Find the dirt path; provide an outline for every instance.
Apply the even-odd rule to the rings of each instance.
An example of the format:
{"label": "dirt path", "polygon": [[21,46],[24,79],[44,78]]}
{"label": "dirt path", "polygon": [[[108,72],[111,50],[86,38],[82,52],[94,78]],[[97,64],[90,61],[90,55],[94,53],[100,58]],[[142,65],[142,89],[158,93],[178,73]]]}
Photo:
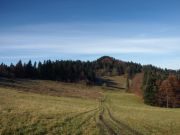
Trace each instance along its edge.
{"label": "dirt path", "polygon": [[[109,135],[128,135],[126,134],[131,135],[143,135],[137,131],[133,129],[127,125],[121,122],[112,115],[111,110],[107,105],[106,106],[107,101],[106,99],[108,95],[105,95],[107,96],[103,98],[100,102],[100,110],[101,110],[99,114],[99,120],[102,124],[103,127],[107,130]],[[106,133],[102,133],[103,135]]]}
{"label": "dirt path", "polygon": [[110,118],[113,122],[115,122],[119,129],[123,131],[127,131],[132,134],[135,135],[143,135],[137,131],[133,129],[127,125],[121,122],[114,117],[111,112],[109,108],[107,106],[106,109]]}
{"label": "dirt path", "polygon": [[[110,126],[105,120],[104,113],[106,108],[104,106],[104,102],[106,101],[106,97],[105,97],[100,100],[100,104],[99,109],[100,109],[99,116],[99,120],[102,125],[101,126],[107,129],[104,130],[107,130],[109,135],[118,135],[113,128],[113,127]],[[103,132],[102,134],[104,134]]]}
{"label": "dirt path", "polygon": [[117,135],[117,134],[113,129],[113,128],[106,123],[104,119],[104,115],[103,117],[104,113],[104,109],[101,114],[100,112],[99,119],[103,124],[105,128],[106,127],[108,131],[109,134],[112,135]]}

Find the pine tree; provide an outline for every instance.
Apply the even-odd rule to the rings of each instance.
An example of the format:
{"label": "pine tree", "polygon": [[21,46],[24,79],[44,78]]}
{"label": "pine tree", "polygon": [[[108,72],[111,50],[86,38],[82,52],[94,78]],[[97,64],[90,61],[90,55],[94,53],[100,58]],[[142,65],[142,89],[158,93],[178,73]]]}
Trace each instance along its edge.
{"label": "pine tree", "polygon": [[25,76],[24,68],[21,60],[16,64],[14,71],[15,72],[15,76],[19,78],[24,78]]}
{"label": "pine tree", "polygon": [[151,105],[155,105],[156,103],[156,94],[157,92],[156,79],[155,75],[151,72],[150,71],[147,75],[147,78],[146,83],[143,90],[144,102],[147,104]]}
{"label": "pine tree", "polygon": [[33,76],[33,68],[31,60],[25,65],[25,71],[27,79],[28,78],[32,78]]}

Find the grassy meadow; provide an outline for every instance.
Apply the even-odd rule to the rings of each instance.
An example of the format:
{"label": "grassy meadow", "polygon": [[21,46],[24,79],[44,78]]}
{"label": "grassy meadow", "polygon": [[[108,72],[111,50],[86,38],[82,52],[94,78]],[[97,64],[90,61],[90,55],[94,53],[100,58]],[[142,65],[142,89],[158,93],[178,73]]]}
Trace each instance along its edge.
{"label": "grassy meadow", "polygon": [[172,135],[179,135],[180,131],[180,109],[170,109],[147,106],[143,103],[142,99],[133,94],[127,93],[125,91],[125,85],[126,77],[118,77],[110,78],[104,77],[108,80],[106,86],[89,87],[81,84],[75,84],[61,83],[49,81],[20,82],[15,82],[14,84],[19,86],[8,87],[0,86],[0,134],[5,135],[9,135],[13,134],[18,135],[22,134],[33,135],[55,134],[68,135],[100,135],[98,134],[107,135]]}
{"label": "grassy meadow", "polygon": [[[115,119],[116,123],[120,123],[120,127],[122,123],[125,127],[128,127],[134,131],[134,134],[153,135],[179,135],[180,133],[180,109],[170,109],[155,107],[148,106],[144,104],[140,98],[135,96],[134,94],[130,94],[122,92],[113,92],[109,91],[111,92],[106,92],[106,100],[104,104],[106,111],[113,117],[110,119]],[[120,128],[119,131],[119,135],[124,130]],[[128,133],[124,132],[126,133],[124,134],[130,134]]]}
{"label": "grassy meadow", "polygon": [[89,100],[78,98],[55,97],[30,93],[20,92],[12,90],[0,88],[0,133],[3,134],[76,134],[83,133],[81,134],[96,133],[98,132],[98,128],[96,128],[96,124],[94,118],[96,114],[98,106],[98,102],[94,100]]}

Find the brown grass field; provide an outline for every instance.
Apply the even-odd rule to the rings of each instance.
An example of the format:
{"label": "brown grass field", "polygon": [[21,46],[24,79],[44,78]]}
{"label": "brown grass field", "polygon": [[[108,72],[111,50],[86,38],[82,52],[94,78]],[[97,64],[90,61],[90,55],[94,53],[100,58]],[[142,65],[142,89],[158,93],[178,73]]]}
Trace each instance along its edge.
{"label": "brown grass field", "polygon": [[109,135],[179,135],[180,131],[180,109],[169,109],[149,106],[144,104],[141,98],[131,93],[126,93],[125,87],[126,79],[123,75],[120,77],[103,77],[107,80],[107,84],[102,86],[87,86],[83,84],[77,84],[38,80],[18,80],[11,82],[2,82],[0,88],[0,134],[5,135],[18,135],[22,134],[33,135],[42,135],[46,134],[50,135],[54,134],[71,135]]}

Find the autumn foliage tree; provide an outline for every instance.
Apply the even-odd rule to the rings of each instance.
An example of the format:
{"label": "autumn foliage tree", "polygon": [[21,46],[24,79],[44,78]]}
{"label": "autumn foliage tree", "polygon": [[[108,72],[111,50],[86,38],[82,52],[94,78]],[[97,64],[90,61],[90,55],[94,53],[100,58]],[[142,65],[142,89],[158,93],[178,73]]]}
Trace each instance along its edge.
{"label": "autumn foliage tree", "polygon": [[161,106],[168,107],[166,108],[171,107],[180,107],[180,83],[176,76],[174,75],[169,75],[169,77],[161,83],[158,93],[158,104]]}

